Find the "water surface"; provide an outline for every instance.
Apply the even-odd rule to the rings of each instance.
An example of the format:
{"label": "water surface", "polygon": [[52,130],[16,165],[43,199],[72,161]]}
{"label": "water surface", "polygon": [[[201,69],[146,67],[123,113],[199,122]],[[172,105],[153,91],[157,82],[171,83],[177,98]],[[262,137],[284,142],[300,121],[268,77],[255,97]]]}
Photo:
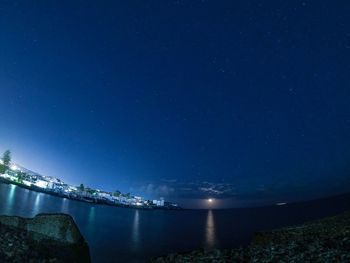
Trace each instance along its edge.
{"label": "water surface", "polygon": [[221,210],[186,210],[182,211],[142,210],[96,205],[61,198],[24,189],[17,186],[0,183],[0,214],[15,215],[31,217],[39,213],[56,212],[68,213],[73,216],[89,245],[93,262],[143,262],[151,257],[179,251],[186,251],[201,248],[211,249],[216,248],[229,248],[247,244],[250,240],[255,231],[268,229],[300,223],[306,220],[315,219],[323,216],[336,214],[350,208],[350,194],[334,198],[292,205],[259,208]]}

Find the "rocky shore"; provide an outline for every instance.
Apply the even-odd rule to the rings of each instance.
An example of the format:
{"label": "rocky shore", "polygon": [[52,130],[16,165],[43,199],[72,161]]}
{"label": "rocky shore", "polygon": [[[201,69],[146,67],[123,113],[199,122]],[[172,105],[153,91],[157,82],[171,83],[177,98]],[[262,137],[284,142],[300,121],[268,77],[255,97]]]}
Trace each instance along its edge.
{"label": "rocky shore", "polygon": [[71,216],[64,214],[40,214],[32,218],[25,218],[13,216],[0,216],[0,262],[13,262],[44,263],[48,262],[53,263],[74,262],[78,263],[83,262],[90,262],[90,256],[88,246]]}
{"label": "rocky shore", "polygon": [[156,263],[173,262],[214,262],[218,263],[225,262],[350,262],[350,212],[340,215],[306,223],[302,225],[284,228],[267,232],[261,232],[256,234],[248,247],[244,248],[208,251],[202,250],[193,251],[188,253],[171,254],[166,256],[152,259],[148,262]]}

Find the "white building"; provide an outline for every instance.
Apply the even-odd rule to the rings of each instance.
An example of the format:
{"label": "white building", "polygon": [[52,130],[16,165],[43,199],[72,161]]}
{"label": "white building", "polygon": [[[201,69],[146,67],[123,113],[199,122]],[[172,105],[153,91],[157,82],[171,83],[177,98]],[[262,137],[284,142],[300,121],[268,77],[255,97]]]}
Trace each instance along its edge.
{"label": "white building", "polygon": [[14,171],[10,170],[8,170],[1,176],[3,177],[10,180],[14,181],[17,180],[17,175]]}
{"label": "white building", "polygon": [[98,191],[98,196],[102,198],[109,199],[107,200],[113,201],[114,199],[111,193],[105,192],[100,191],[99,193]]}
{"label": "white building", "polygon": [[157,206],[164,206],[164,199],[162,198],[159,200],[153,200],[152,203]]}
{"label": "white building", "polygon": [[42,180],[38,179],[34,184],[36,186],[40,188],[45,188],[45,190],[48,186],[49,182]]}

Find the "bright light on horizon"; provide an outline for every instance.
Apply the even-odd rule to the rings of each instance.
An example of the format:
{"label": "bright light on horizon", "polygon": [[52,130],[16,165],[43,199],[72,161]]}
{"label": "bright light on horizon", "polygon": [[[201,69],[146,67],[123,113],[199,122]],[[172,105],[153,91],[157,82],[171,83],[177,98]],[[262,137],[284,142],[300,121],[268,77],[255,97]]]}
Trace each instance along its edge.
{"label": "bright light on horizon", "polygon": [[207,201],[210,203],[212,203],[214,200],[211,198],[210,197]]}

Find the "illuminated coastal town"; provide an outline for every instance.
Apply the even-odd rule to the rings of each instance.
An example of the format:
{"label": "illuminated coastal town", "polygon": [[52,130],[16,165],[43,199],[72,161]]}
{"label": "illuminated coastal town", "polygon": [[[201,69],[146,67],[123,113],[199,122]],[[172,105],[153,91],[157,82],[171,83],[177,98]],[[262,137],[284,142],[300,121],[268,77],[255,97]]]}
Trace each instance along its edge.
{"label": "illuminated coastal town", "polygon": [[3,157],[0,161],[0,180],[1,182],[14,184],[28,189],[54,195],[79,201],[109,205],[123,207],[129,207],[149,209],[181,209],[177,204],[165,201],[161,196],[159,199],[149,200],[139,196],[135,196],[129,193],[124,194],[119,191],[110,192],[86,187],[82,184],[79,186],[70,185],[57,178],[50,176],[41,175],[35,172],[29,170],[11,161],[11,155],[10,151],[6,151],[3,155]]}

